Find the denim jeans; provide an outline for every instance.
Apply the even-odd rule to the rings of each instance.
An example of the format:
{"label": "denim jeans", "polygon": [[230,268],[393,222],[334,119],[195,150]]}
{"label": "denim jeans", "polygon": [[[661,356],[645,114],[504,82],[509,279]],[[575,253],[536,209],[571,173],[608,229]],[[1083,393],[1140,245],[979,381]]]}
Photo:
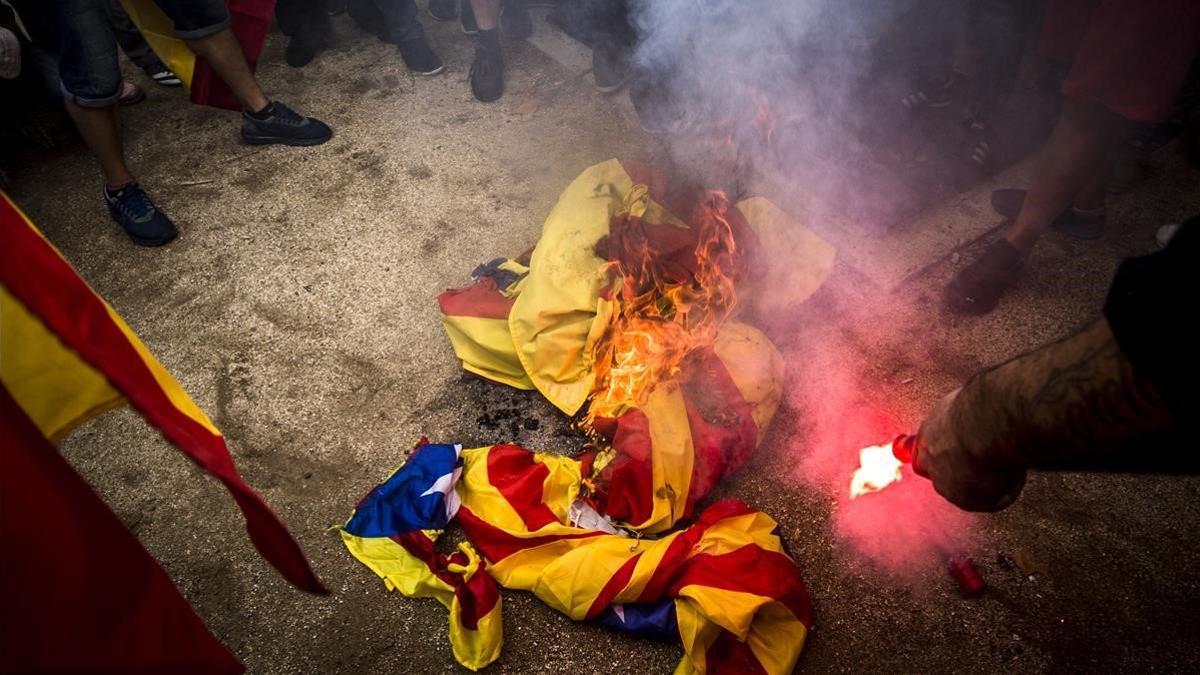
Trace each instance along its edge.
{"label": "denim jeans", "polygon": [[[117,44],[107,0],[17,0],[14,5],[30,33],[35,45],[57,58],[59,79],[63,96],[66,100],[85,107],[106,107],[117,102],[120,94],[121,76],[117,59]],[[171,18],[176,34],[183,39],[202,38],[224,30],[229,25],[229,15],[222,0],[155,0],[156,4]]]}

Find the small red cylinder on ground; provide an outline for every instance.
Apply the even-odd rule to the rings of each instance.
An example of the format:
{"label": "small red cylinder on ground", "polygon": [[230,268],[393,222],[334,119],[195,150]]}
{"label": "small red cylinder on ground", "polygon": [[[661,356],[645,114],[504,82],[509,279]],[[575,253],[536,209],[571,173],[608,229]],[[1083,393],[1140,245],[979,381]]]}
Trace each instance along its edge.
{"label": "small red cylinder on ground", "polygon": [[958,584],[960,591],[964,597],[972,597],[978,595],[985,589],[986,585],[979,572],[969,557],[964,554],[953,556],[948,562],[947,567],[950,574]]}

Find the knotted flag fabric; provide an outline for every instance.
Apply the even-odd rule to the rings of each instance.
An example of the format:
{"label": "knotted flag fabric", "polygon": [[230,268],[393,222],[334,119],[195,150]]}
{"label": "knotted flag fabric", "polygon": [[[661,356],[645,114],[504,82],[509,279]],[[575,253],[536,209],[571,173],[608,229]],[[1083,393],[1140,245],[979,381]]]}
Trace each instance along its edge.
{"label": "knotted flag fabric", "polygon": [[[677,672],[790,672],[801,650],[810,624],[809,603],[797,566],[786,554],[770,517],[732,500],[697,509],[720,479],[740,467],[762,440],[782,395],[782,362],[777,350],[761,332],[736,318],[721,324],[712,342],[692,350],[670,379],[657,383],[643,402],[591,423],[609,447],[570,458],[503,445],[462,450],[456,521],[471,542],[454,554],[473,562],[477,548],[488,575],[502,587],[528,591],[575,620],[597,621],[616,630],[681,642],[685,653]],[[474,285],[445,292],[438,298],[448,336],[465,370],[511,386],[538,391],[569,416],[579,412],[596,386],[596,349],[615,317],[616,303],[607,289],[607,262],[623,252],[621,239],[633,237],[676,280],[697,272],[699,233],[675,216],[665,179],[642,166],[613,160],[589,168],[567,187],[545,222],[541,238],[529,258],[496,261],[476,270]],[[724,213],[739,249],[779,254],[750,258],[735,280],[740,294],[761,311],[801,301],[816,291],[833,267],[834,249],[765,200],[752,197]],[[383,577],[389,588],[404,589],[434,575],[455,589],[458,603],[498,609],[500,601],[465,590],[466,576],[453,576],[447,560],[399,545],[398,535],[364,537],[353,531],[363,503],[342,532],[351,553]],[[474,669],[499,656],[486,631],[465,629],[452,609],[451,638],[458,661]],[[754,290],[767,284],[784,290],[757,304]],[[389,481],[408,472],[406,463]]]}
{"label": "knotted flag fabric", "polygon": [[[121,524],[49,444],[98,413],[128,402],[191,460],[225,485],[244,515],[249,536],[261,554],[292,584],[311,593],[327,593],[298,544],[265,502],[240,476],[219,431],[118,315],[81,278],[4,193],[0,194],[0,418],[4,427],[4,503],[0,515],[5,535],[0,542],[13,573],[4,575],[11,586],[1,610],[8,630],[0,631],[1,657],[30,668],[85,670],[101,663],[112,669],[185,667],[186,663],[173,660],[186,652],[184,644],[212,644],[224,654],[223,659],[209,652],[203,662],[237,663],[206,631],[151,558],[131,536],[109,537],[100,548],[79,548]],[[109,569],[108,561],[126,561],[111,578],[82,577],[89,583],[77,585],[63,581],[88,571],[82,561],[98,555],[109,557],[96,570]],[[115,645],[126,645],[129,649],[113,651]],[[31,631],[42,637],[27,639]]]}

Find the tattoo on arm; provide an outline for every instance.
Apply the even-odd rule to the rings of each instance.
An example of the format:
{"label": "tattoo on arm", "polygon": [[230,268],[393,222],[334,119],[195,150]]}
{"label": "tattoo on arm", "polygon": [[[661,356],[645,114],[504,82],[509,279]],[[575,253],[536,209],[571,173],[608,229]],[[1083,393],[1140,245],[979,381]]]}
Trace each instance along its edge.
{"label": "tattoo on arm", "polygon": [[1168,426],[1172,418],[1159,394],[1149,382],[1138,376],[1118,346],[1105,320],[1100,319],[1075,335],[1015,359],[977,377],[965,388],[976,390],[970,399],[984,409],[984,419],[999,420],[999,437],[1010,443],[1009,456],[1022,458],[1027,466],[1084,464],[1089,460],[1098,460],[1122,449],[1128,441]]}

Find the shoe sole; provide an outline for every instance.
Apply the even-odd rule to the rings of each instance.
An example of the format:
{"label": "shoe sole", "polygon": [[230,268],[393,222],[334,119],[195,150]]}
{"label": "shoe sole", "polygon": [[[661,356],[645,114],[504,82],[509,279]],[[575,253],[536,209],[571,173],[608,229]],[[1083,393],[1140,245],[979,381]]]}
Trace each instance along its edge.
{"label": "shoe sole", "polygon": [[332,134],[323,138],[299,139],[270,136],[249,136],[243,133],[241,137],[244,143],[252,145],[265,145],[276,144],[299,147],[313,146],[323,144],[332,138]]}
{"label": "shoe sole", "polygon": [[618,91],[630,81],[631,77],[626,77],[617,83],[612,85],[601,85],[594,82],[594,86],[597,91],[604,94],[609,94]]}
{"label": "shoe sole", "polygon": [[446,22],[453,21],[459,18],[457,14],[447,17],[440,17],[432,12],[431,10],[426,10],[429,16],[436,21],[442,22]]}
{"label": "shoe sole", "polygon": [[445,71],[446,66],[444,64],[436,69],[431,71],[423,72],[410,69],[410,72],[413,74],[425,77],[431,77],[440,74]]}

